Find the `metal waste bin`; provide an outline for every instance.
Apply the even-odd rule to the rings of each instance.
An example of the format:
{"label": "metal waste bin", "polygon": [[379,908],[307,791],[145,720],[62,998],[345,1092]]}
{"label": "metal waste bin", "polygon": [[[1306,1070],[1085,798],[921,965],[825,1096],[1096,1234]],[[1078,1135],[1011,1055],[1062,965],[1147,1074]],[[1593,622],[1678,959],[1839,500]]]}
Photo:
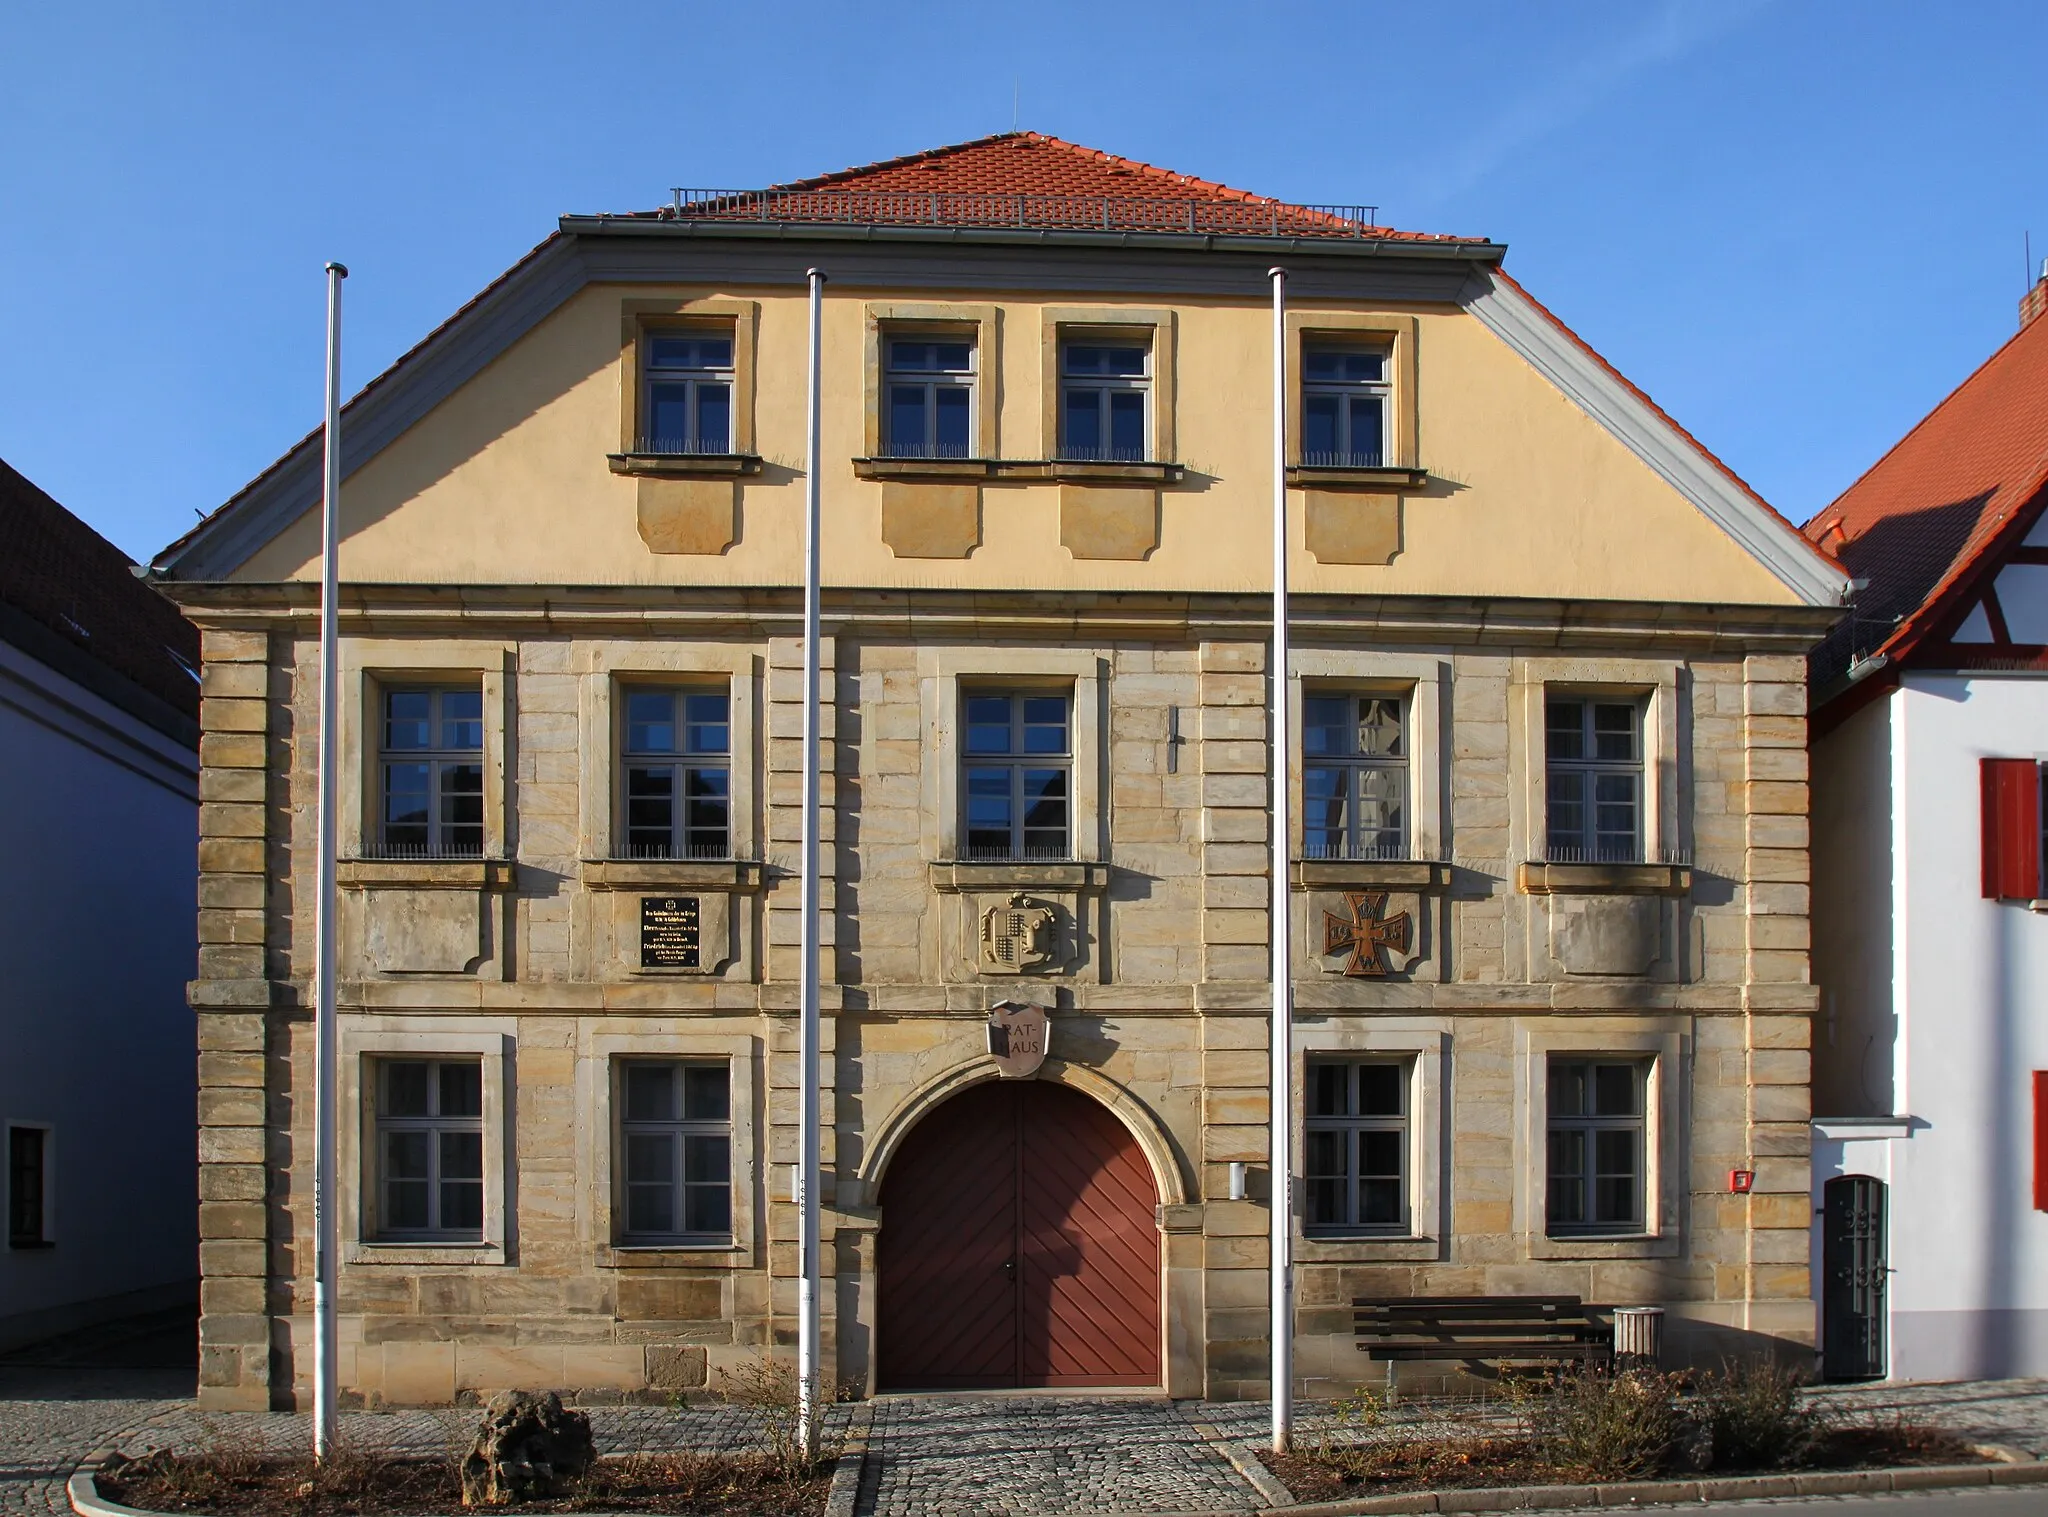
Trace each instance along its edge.
{"label": "metal waste bin", "polygon": [[1664,1309],[1656,1306],[1616,1307],[1613,1312],[1614,1353],[1619,1368],[1657,1368],[1661,1357],[1661,1327]]}

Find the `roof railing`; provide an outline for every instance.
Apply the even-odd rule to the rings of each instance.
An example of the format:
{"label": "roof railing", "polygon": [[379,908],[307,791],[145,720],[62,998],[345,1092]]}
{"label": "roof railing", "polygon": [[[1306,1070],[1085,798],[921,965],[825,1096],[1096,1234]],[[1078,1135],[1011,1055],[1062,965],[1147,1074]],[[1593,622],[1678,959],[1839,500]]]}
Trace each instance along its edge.
{"label": "roof railing", "polygon": [[735,190],[677,187],[662,214],[671,220],[856,225],[886,225],[1115,232],[1181,233],[1187,235],[1370,237],[1380,235],[1376,205],[1300,204],[1261,199],[1225,200],[893,190]]}

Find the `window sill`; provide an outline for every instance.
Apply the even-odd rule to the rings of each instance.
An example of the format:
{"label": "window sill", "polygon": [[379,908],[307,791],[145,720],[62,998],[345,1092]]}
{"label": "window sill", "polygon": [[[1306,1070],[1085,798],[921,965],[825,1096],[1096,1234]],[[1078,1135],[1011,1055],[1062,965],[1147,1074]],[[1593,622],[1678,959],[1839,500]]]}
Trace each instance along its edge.
{"label": "window sill", "polygon": [[1411,1235],[1363,1234],[1318,1234],[1297,1236],[1294,1246],[1295,1263],[1309,1264],[1384,1260],[1401,1261],[1429,1261],[1441,1258],[1441,1245],[1438,1239]]}
{"label": "window sill", "polygon": [[1107,888],[1110,867],[1102,863],[1073,861],[1049,862],[989,860],[935,862],[931,866],[932,889],[942,893],[1003,890],[1098,891]]}
{"label": "window sill", "polygon": [[345,859],[337,861],[337,883],[344,888],[390,888],[459,889],[498,892],[512,891],[516,881],[516,865],[512,860],[489,858],[458,858],[407,860],[377,859]]}
{"label": "window sill", "polygon": [[1395,888],[1440,894],[1450,888],[1452,867],[1448,862],[1387,860],[1296,860],[1293,867],[1295,890],[1333,888]]}
{"label": "window sill", "polygon": [[1525,1256],[1541,1260],[1592,1260],[1678,1257],[1682,1241],[1674,1234],[1552,1236],[1544,1234],[1528,1235]]}
{"label": "window sill", "polygon": [[494,1243],[358,1242],[346,1244],[344,1262],[355,1266],[482,1265],[503,1265],[508,1262],[503,1247]]}
{"label": "window sill", "polygon": [[744,1268],[752,1264],[752,1251],[743,1246],[728,1242],[696,1245],[673,1244],[655,1245],[618,1245],[598,1248],[596,1262],[599,1268],[625,1269],[662,1269],[700,1267]]}
{"label": "window sill", "polygon": [[1047,480],[1056,482],[1117,483],[1178,483],[1185,475],[1182,465],[1157,461],[1107,461],[1003,459],[937,459],[861,457],[851,461],[857,478],[899,481]]}
{"label": "window sill", "polygon": [[1642,863],[1556,863],[1524,862],[1517,867],[1520,892],[1531,895],[1583,894],[1688,896],[1692,887],[1692,871],[1690,866]]}
{"label": "window sill", "polygon": [[758,455],[746,453],[708,454],[672,454],[614,453],[606,456],[611,473],[622,475],[679,478],[732,477],[761,473],[762,460]]}
{"label": "window sill", "polygon": [[1429,475],[1426,469],[1392,466],[1372,467],[1322,466],[1291,464],[1284,469],[1286,485],[1297,487],[1349,486],[1370,488],[1420,490],[1428,484]]}
{"label": "window sill", "polygon": [[632,890],[711,889],[741,892],[759,890],[763,879],[763,865],[757,860],[670,860],[658,859],[612,860],[586,859],[580,862],[580,877],[583,887],[593,890]]}

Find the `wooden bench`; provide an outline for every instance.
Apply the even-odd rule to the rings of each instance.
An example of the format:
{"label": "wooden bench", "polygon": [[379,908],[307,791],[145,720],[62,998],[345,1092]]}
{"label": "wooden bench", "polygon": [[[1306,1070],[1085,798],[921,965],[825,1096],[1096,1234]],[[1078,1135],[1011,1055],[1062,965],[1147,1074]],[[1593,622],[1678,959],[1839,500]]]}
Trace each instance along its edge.
{"label": "wooden bench", "polygon": [[1598,1307],[1584,1305],[1577,1296],[1501,1296],[1356,1298],[1355,1332],[1360,1350],[1376,1360],[1388,1363],[1388,1393],[1393,1391],[1401,1361],[1606,1361],[1613,1353],[1613,1329]]}

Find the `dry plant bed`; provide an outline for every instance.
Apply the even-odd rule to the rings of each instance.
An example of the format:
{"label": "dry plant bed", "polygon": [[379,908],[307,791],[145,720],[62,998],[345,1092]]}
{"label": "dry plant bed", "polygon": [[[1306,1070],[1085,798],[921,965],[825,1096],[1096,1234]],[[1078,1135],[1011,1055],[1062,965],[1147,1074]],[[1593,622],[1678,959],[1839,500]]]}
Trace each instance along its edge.
{"label": "dry plant bed", "polygon": [[[103,1498],[155,1512],[209,1514],[218,1517],[402,1517],[462,1512],[462,1486],[457,1458],[425,1459],[341,1449],[317,1468],[309,1456],[281,1456],[217,1447],[196,1453],[155,1452],[101,1469],[96,1480]],[[831,1482],[831,1459],[788,1470],[761,1453],[721,1454],[687,1452],[604,1456],[578,1481],[572,1495],[489,1508],[506,1513],[638,1512],[729,1517],[811,1517],[823,1510]]]}
{"label": "dry plant bed", "polygon": [[1905,1423],[1870,1424],[1839,1421],[1801,1396],[1798,1376],[1767,1362],[1701,1375],[1579,1373],[1547,1381],[1509,1383],[1499,1404],[1440,1414],[1423,1426],[1392,1421],[1386,1404],[1367,1389],[1336,1405],[1336,1429],[1289,1456],[1266,1456],[1273,1471],[1302,1502],[1424,1490],[1592,1483],[1753,1474],[1984,1462],[1971,1444],[1943,1430]]}

